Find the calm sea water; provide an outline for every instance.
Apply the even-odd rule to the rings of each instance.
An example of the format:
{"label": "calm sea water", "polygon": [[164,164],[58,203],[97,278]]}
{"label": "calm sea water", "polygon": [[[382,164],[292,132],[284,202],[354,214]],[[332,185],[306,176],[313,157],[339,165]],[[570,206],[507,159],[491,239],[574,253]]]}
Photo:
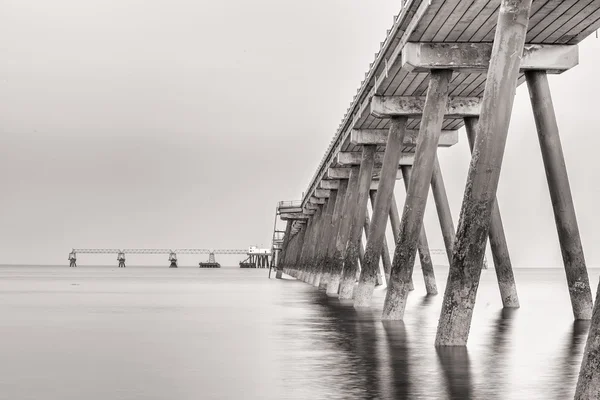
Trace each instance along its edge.
{"label": "calm sea water", "polygon": [[[410,295],[405,322],[383,323],[378,319],[385,291],[378,289],[372,310],[359,311],[299,281],[267,279],[267,270],[130,267],[125,269],[83,266],[76,269],[65,267],[0,267],[0,399],[20,399],[352,399],[572,399],[588,327],[587,323],[573,323],[564,273],[561,269],[517,269],[516,275],[522,308],[512,312],[502,311],[493,270],[483,272],[468,349],[436,350],[433,344],[442,296],[426,297],[418,270],[414,275],[416,290]],[[443,294],[447,269],[442,267],[436,269],[440,290]],[[600,270],[590,270],[590,279],[595,290]]]}

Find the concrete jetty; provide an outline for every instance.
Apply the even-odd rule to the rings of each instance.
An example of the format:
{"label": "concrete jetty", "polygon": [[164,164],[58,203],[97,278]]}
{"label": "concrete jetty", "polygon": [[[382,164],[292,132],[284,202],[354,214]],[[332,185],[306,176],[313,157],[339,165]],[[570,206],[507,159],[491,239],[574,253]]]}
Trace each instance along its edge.
{"label": "concrete jetty", "polygon": [[[403,319],[416,254],[420,254],[424,278],[431,295],[437,291],[434,272],[430,262],[423,217],[431,186],[450,265],[450,269],[435,342],[436,346],[466,346],[487,242],[489,237],[503,307],[519,308],[518,293],[496,195],[516,87],[522,83],[528,86],[554,213],[574,319],[592,319],[592,326],[582,367],[577,398],[591,398],[600,391],[600,310],[593,308],[591,291],[547,74],[560,74],[578,65],[578,43],[600,27],[600,2],[593,0],[424,0],[405,0],[393,24],[304,193],[293,209],[281,208],[280,218],[287,222],[277,269],[323,289],[330,295],[353,300],[356,307],[369,307],[375,285],[389,216],[395,237],[395,247],[381,319]],[[438,149],[456,144],[461,127],[465,127],[472,152],[460,215],[456,228],[450,214],[442,173],[437,157]],[[370,191],[375,191],[363,260],[358,273],[360,240]],[[404,179],[407,193],[400,218],[393,193],[397,179]]]}

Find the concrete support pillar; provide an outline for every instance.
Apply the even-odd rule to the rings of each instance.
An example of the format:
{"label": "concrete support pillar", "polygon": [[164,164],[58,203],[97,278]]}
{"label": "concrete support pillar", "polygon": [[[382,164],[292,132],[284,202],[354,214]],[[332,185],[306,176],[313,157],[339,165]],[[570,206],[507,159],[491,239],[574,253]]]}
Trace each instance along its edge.
{"label": "concrete support pillar", "polygon": [[576,388],[575,400],[580,400],[597,399],[600,392],[600,284],[597,289],[596,298],[585,348]]}
{"label": "concrete support pillar", "polygon": [[480,113],[480,119],[466,185],[447,284],[436,336],[436,346],[464,346],[467,342],[481,271],[489,228],[491,212],[494,204],[520,67],[532,0],[501,0],[495,36]]}
{"label": "concrete support pillar", "polygon": [[305,269],[305,264],[310,245],[311,239],[314,232],[315,218],[315,214],[308,220],[300,254],[298,261],[296,265],[296,279],[303,281]]}
{"label": "concrete support pillar", "polygon": [[452,263],[452,251],[455,234],[455,230],[449,204],[445,187],[441,170],[437,156],[434,161],[434,166],[431,183],[432,192],[443,237],[449,265]]}
{"label": "concrete support pillar", "polygon": [[590,319],[592,315],[592,298],[584,255],[582,246],[566,167],[549,85],[545,71],[529,71],[525,73],[535,120],[548,184],[555,218],[574,316],[575,320],[584,319]]}
{"label": "concrete support pillar", "polygon": [[310,247],[308,249],[307,257],[305,263],[305,272],[303,281],[309,284],[311,284],[313,277],[313,269],[315,252],[318,242],[322,225],[324,205],[319,205],[317,210],[315,214],[315,219],[313,231],[311,235]]}
{"label": "concrete support pillar", "polygon": [[327,291],[327,295],[334,295],[338,294],[342,274],[346,248],[350,234],[352,218],[357,211],[358,182],[359,180],[359,166],[352,166],[344,201],[344,210],[340,216],[339,227],[338,233],[336,239],[336,243],[331,263],[330,276]]}
{"label": "concrete support pillar", "polygon": [[[497,199],[495,199],[491,212],[489,232],[490,245],[495,266],[495,271],[497,278],[503,306],[507,308],[519,308],[519,301],[514,276],[501,216]],[[472,153],[476,135],[476,127],[478,118],[464,118],[470,148]]]}
{"label": "concrete support pillar", "polygon": [[[322,285],[324,289],[328,289],[331,272],[332,261],[335,250],[336,242],[339,231],[340,223],[344,207],[345,198],[348,184],[348,180],[340,180],[339,183],[335,205],[332,217],[330,234],[327,239],[327,249],[323,264],[323,274],[322,274],[320,286]],[[335,288],[336,294],[339,284],[339,280]]]}
{"label": "concrete support pillar", "polygon": [[329,239],[332,234],[333,225],[332,223],[334,211],[336,206],[338,190],[330,190],[330,197],[329,197],[323,223],[323,227],[321,231],[321,237],[319,241],[319,247],[316,262],[316,270],[315,287],[324,288],[327,282],[327,277],[323,280],[328,249],[329,243]]}
{"label": "concrete support pillar", "polygon": [[361,163],[359,173],[355,210],[354,214],[350,214],[351,222],[351,227],[345,254],[343,271],[340,283],[339,298],[348,300],[353,298],[355,282],[359,270],[358,266],[360,246],[363,228],[366,215],[373,170],[374,166],[376,146],[372,145],[363,146]]}
{"label": "concrete support pillar", "polygon": [[365,253],[365,262],[362,269],[355,295],[354,307],[366,307],[370,306],[373,293],[376,284],[379,258],[382,253],[383,241],[391,201],[393,194],[399,162],[402,150],[402,144],[405,136],[407,117],[402,117],[392,118],[387,140],[375,203],[373,211]]}
{"label": "concrete support pillar", "polygon": [[306,234],[309,228],[309,224],[308,221],[306,225],[305,223],[297,235],[297,243],[295,247],[294,258],[290,260],[291,266],[292,264],[291,270],[291,274],[294,278],[298,279],[300,270],[299,269],[300,261],[301,263],[302,252],[305,246],[306,240]]}
{"label": "concrete support pillar", "polygon": [[[430,253],[425,227],[421,226],[417,243],[417,247],[422,271],[427,295],[437,295],[438,293],[433,265]],[[402,166],[402,171],[405,188],[408,194],[409,184],[411,180],[411,174],[412,166]]]}
{"label": "concrete support pillar", "polygon": [[[394,237],[394,241],[397,245],[399,239],[400,221],[400,217],[396,200],[395,196],[393,193],[389,212],[390,220],[392,231]],[[411,275],[411,279],[409,287],[410,291],[414,290],[413,280]],[[390,276],[387,276],[387,280],[389,284]],[[391,269],[390,272],[391,274]]]}
{"label": "concrete support pillar", "polygon": [[[377,285],[383,284],[384,280],[382,277],[385,276],[385,282],[389,281],[389,277],[391,269],[391,259],[389,251],[388,243],[385,234],[385,226],[384,228],[384,234],[382,244],[382,252],[381,256],[382,266],[383,271],[381,271],[381,268],[378,270]],[[372,190],[374,191],[370,191],[370,196],[371,206],[374,208],[376,196],[377,191]],[[367,217],[365,223],[365,232],[368,234],[369,227],[371,222],[367,212]]]}
{"label": "concrete support pillar", "polygon": [[310,272],[310,278],[308,283],[317,287],[319,286],[320,274],[318,274],[318,270],[321,260],[321,255],[323,247],[323,235],[327,228],[330,218],[328,218],[328,209],[330,212],[330,199],[326,198],[324,203],[321,207],[321,214],[319,220],[318,232],[317,232],[313,246],[313,250],[310,265],[309,264]]}
{"label": "concrete support pillar", "polygon": [[[285,254],[287,251],[291,237],[291,230],[293,222],[292,220],[288,220],[287,222],[282,245],[282,254]],[[277,268],[276,279],[280,279],[282,278],[283,270],[284,265],[278,265]]]}
{"label": "concrete support pillar", "polygon": [[411,179],[409,184],[399,231],[399,241],[397,242],[382,317],[386,320],[401,320],[403,317],[416,255],[419,238],[423,223],[423,218],[440,135],[448,98],[448,86],[453,71],[447,70],[436,70],[431,72],[417,143]]}

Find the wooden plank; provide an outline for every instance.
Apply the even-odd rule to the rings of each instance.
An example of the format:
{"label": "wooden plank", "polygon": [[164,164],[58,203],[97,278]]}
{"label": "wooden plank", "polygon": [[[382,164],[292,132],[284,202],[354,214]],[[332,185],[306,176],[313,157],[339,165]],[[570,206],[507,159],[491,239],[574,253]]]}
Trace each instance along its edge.
{"label": "wooden plank", "polygon": [[474,4],[477,0],[473,0],[469,1],[460,1],[456,6],[453,11],[439,28],[435,34],[431,39],[432,42],[442,42],[446,40],[446,38],[458,23]]}
{"label": "wooden plank", "polygon": [[[552,0],[544,5],[530,20],[530,24],[528,28],[526,39],[526,43],[537,43],[533,39],[554,22],[559,17],[567,12],[573,5],[573,0],[562,1],[558,0]],[[538,20],[538,22],[531,25],[533,20]]]}
{"label": "wooden plank", "polygon": [[437,17],[438,12],[447,1],[445,0],[437,0],[435,1],[430,1],[430,6],[429,7],[414,30],[409,40],[414,41],[419,41],[429,26]]}
{"label": "wooden plank", "polygon": [[456,41],[461,42],[467,42],[471,41],[472,37],[484,24],[488,22],[490,16],[496,12],[499,6],[499,1],[495,0],[490,0],[486,5],[479,13],[468,27],[465,28]]}
{"label": "wooden plank", "polygon": [[475,0],[468,9],[458,21],[455,25],[446,36],[443,41],[453,42],[457,41],[461,35],[477,18],[477,17],[486,7],[492,0]]}
{"label": "wooden plank", "polygon": [[450,1],[446,0],[440,8],[437,13],[434,20],[429,25],[425,30],[418,41],[423,42],[430,42],[438,32],[440,28],[454,11],[458,4],[465,2],[460,0],[454,0]]}
{"label": "wooden plank", "polygon": [[[598,8],[599,5],[593,6],[594,0],[579,0],[569,8],[569,10],[556,18],[552,23],[534,37],[532,39],[532,43],[537,43],[552,42],[557,39],[548,39],[556,30],[565,27],[574,17],[583,16],[583,11],[587,6],[592,4],[594,10]],[[591,9],[588,13],[593,12]]]}
{"label": "wooden plank", "polygon": [[577,44],[587,37],[600,28],[600,10],[597,10],[586,19],[586,25],[589,21],[589,24],[585,28],[578,33],[570,32],[559,39],[556,43],[573,44]]}
{"label": "wooden plank", "polygon": [[595,0],[590,3],[580,12],[572,17],[569,21],[560,24],[558,28],[544,39],[545,42],[556,42],[564,36],[571,32],[575,30],[580,30],[576,27],[578,27],[585,23],[586,20],[597,11],[600,10],[600,0]]}
{"label": "wooden plank", "polygon": [[410,96],[414,95],[417,88],[418,87],[424,82],[428,82],[428,77],[429,73],[425,72],[426,73],[418,73],[412,83],[408,86],[403,94],[404,95]]}

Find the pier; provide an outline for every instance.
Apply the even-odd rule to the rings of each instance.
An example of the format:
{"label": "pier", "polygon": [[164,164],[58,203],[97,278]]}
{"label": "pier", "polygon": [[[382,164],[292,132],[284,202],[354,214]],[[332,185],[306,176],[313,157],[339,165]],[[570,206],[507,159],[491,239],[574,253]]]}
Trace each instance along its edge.
{"label": "pier", "polygon": [[[578,65],[578,43],[600,28],[600,2],[593,0],[424,0],[405,0],[390,29],[300,201],[279,202],[276,213],[286,224],[277,261],[277,278],[285,273],[325,291],[329,295],[352,301],[355,307],[370,307],[374,288],[383,278],[388,286],[381,319],[402,321],[412,284],[413,269],[418,252],[428,294],[437,295],[437,283],[422,219],[431,187],[445,245],[445,252],[450,268],[434,346],[466,346],[488,239],[504,309],[520,308],[517,287],[496,195],[516,88],[526,83],[530,97],[557,230],[574,320],[592,320],[577,390],[576,399],[595,398],[600,391],[600,307],[593,307],[592,295],[547,74],[562,74]],[[436,153],[467,139],[472,151],[459,220],[453,222],[442,175],[453,171],[442,171]],[[393,246],[385,241],[385,229],[389,219],[395,239],[392,262],[379,261]],[[394,198],[395,181],[403,179],[407,197],[401,209]],[[363,255],[361,245],[363,229],[367,237]],[[372,215],[367,215],[367,202],[372,201]]]}
{"label": "pier", "polygon": [[68,257],[70,267],[77,267],[77,254],[114,254],[118,263],[119,268],[126,268],[126,255],[164,255],[169,264],[169,268],[178,268],[178,254],[193,255],[208,255],[208,260],[199,262],[199,268],[220,268],[221,266],[216,260],[215,255],[244,255],[248,257],[246,260],[240,262],[240,267],[245,268],[266,268],[270,267],[271,259],[271,249],[260,249],[255,246],[251,246],[247,249],[142,249],[72,249]]}

